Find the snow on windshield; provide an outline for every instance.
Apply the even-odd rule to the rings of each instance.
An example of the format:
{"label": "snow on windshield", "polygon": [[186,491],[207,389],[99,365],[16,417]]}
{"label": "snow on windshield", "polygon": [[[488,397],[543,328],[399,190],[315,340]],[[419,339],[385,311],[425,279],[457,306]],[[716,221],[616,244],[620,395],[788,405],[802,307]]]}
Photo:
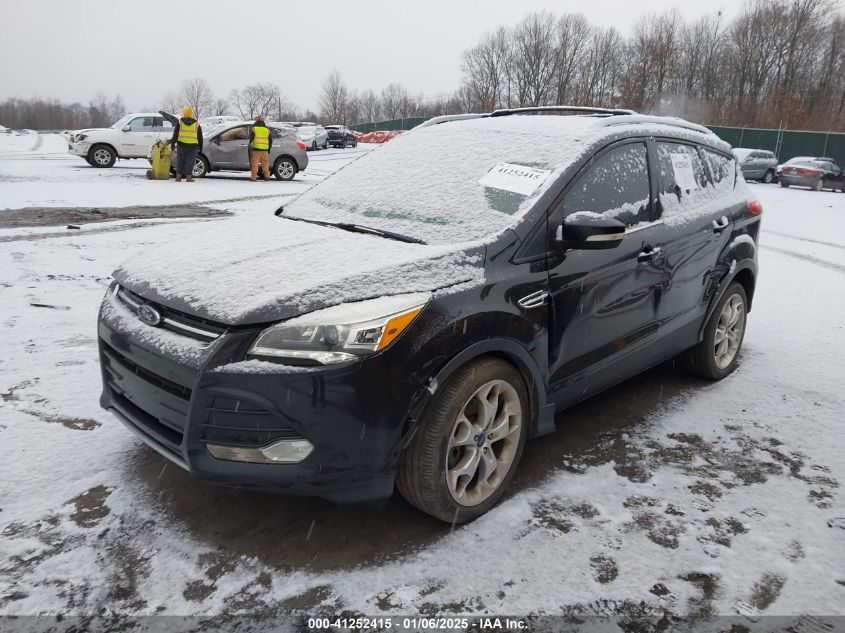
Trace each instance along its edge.
{"label": "snow on windshield", "polygon": [[[377,151],[348,166],[286,207],[284,215],[328,222],[351,223],[413,236],[433,244],[445,244],[479,240],[497,234],[514,225],[565,168],[581,154],[599,131],[591,120],[578,117],[507,116],[446,123],[420,129],[396,138]],[[532,178],[535,185],[530,189],[514,184]]]}

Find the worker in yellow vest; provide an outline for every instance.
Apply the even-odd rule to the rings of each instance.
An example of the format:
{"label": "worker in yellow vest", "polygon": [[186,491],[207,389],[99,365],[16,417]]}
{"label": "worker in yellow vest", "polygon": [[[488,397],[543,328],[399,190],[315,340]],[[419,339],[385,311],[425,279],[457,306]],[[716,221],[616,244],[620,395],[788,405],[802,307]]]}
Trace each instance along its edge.
{"label": "worker in yellow vest", "polygon": [[261,166],[262,172],[262,179],[267,182],[270,174],[269,156],[269,152],[272,146],[272,140],[270,129],[266,126],[263,116],[257,115],[250,132],[250,141],[249,145],[250,155],[251,180],[256,182],[259,165]]}
{"label": "worker in yellow vest", "polygon": [[176,182],[181,182],[182,177],[186,176],[187,182],[193,182],[193,169],[199,153],[202,149],[203,142],[202,129],[197,120],[193,118],[194,114],[191,107],[187,106],[183,108],[183,116],[176,124],[171,141],[171,148],[176,149],[175,169],[176,173]]}

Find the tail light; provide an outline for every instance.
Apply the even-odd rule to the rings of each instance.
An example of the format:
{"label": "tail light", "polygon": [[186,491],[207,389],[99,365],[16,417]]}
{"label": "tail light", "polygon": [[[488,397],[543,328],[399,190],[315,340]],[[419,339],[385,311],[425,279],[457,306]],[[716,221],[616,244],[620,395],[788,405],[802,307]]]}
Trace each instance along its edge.
{"label": "tail light", "polygon": [[763,209],[762,205],[759,201],[755,200],[749,200],[747,203],[747,207],[750,212],[754,215],[759,215],[762,213]]}
{"label": "tail light", "polygon": [[805,175],[811,175],[817,173],[817,170],[813,169],[810,169],[802,168],[797,170],[800,174]]}
{"label": "tail light", "polygon": [[306,150],[306,145],[305,143],[301,141],[297,141],[297,143],[298,147],[302,150]]}

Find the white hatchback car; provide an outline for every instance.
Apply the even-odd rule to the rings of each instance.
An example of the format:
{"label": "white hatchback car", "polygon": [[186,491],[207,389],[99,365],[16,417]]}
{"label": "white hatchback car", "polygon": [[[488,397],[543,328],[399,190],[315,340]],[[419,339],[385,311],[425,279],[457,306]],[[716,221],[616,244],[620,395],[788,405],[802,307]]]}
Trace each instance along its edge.
{"label": "white hatchback car", "polygon": [[69,143],[69,152],[82,157],[94,167],[105,168],[113,166],[117,158],[146,158],[152,145],[161,138],[168,139],[173,135],[173,124],[159,113],[132,113],[124,116],[110,127],[78,130],[70,134]]}

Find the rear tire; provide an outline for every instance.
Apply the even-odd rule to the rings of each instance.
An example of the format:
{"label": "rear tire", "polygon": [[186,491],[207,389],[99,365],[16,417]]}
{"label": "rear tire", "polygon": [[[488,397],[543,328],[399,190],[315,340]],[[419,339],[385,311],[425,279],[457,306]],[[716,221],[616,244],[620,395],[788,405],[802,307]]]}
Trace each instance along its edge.
{"label": "rear tire", "polygon": [[765,174],[762,180],[763,180],[764,183],[769,184],[773,182],[774,180],[774,173],[772,170],[768,170]]}
{"label": "rear tire", "polygon": [[812,187],[813,192],[814,191],[819,192],[823,190],[823,180],[819,179]]}
{"label": "rear tire", "polygon": [[464,366],[449,378],[437,392],[420,419],[418,428],[410,443],[400,456],[397,483],[400,493],[415,507],[445,522],[462,523],[475,519],[490,510],[501,498],[513,477],[521,457],[527,436],[530,414],[530,408],[526,386],[520,373],[511,364],[496,358],[483,358]]}
{"label": "rear tire", "polygon": [[747,324],[748,300],[744,287],[739,282],[732,282],[717,304],[707,323],[702,341],[678,358],[684,369],[698,376],[712,380],[720,380],[734,371],[737,366]]}
{"label": "rear tire", "polygon": [[315,139],[313,142],[312,140],[311,150],[315,152],[318,150],[318,147]]}
{"label": "rear tire", "polygon": [[786,188],[788,188],[790,185],[787,183],[782,181],[779,183],[781,187]]}
{"label": "rear tire", "polygon": [[109,168],[113,166],[117,158],[116,152],[110,146],[103,144],[96,144],[90,148],[88,155],[88,163],[97,168]]}
{"label": "rear tire", "polygon": [[283,156],[277,159],[273,166],[273,173],[276,178],[283,181],[291,181],[295,176],[298,170],[297,166],[293,159],[289,157]]}

